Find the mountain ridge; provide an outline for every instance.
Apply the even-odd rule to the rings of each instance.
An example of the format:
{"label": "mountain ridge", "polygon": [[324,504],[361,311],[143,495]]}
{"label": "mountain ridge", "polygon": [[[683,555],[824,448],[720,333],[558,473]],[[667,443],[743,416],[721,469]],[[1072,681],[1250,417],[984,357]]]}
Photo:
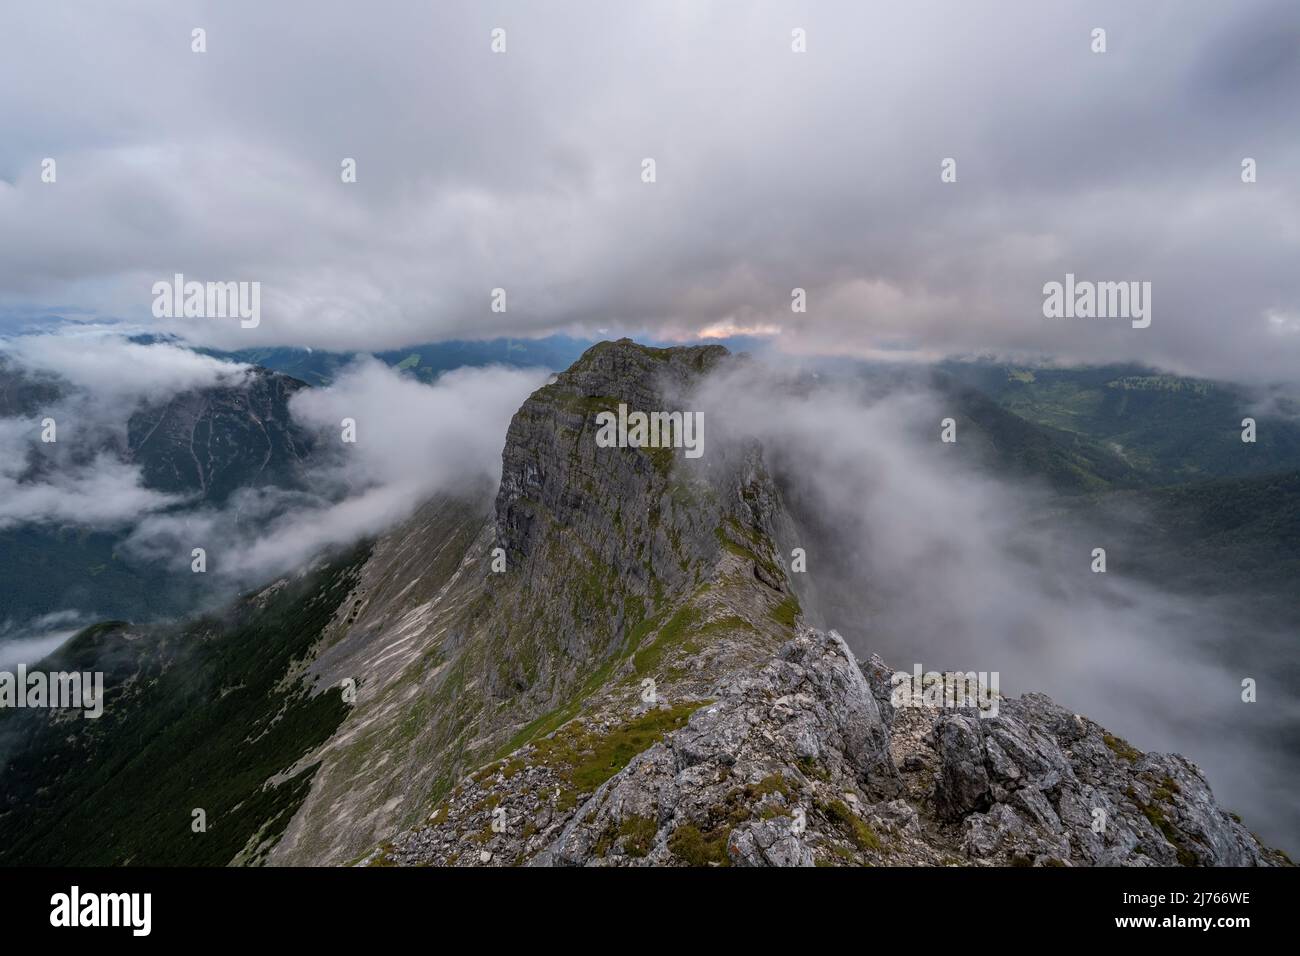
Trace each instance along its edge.
{"label": "mountain ridge", "polygon": [[[303,749],[252,793],[270,816],[252,821],[231,802],[213,809],[212,826],[241,834],[242,846],[227,862],[284,864],[841,864],[1107,865],[1285,863],[1215,803],[1202,774],[1181,757],[1146,754],[1036,694],[1005,701],[994,719],[969,709],[893,708],[883,662],[859,662],[837,634],[801,625],[806,589],[785,564],[795,522],[757,444],[720,443],[695,462],[667,449],[597,447],[595,415],[620,401],[638,409],[685,409],[704,375],[739,359],[716,347],[657,349],[622,341],[598,344],[522,404],[507,432],[500,485],[460,498],[437,497],[330,574],[332,591],[307,589],[299,600],[320,621],[277,682],[327,703],[337,727]],[[194,853],[188,808],[154,807],[170,853]],[[225,677],[198,706],[263,707],[240,698],[237,676],[248,664],[232,657]],[[256,607],[272,607],[291,578],[250,595],[246,632],[275,640],[273,627],[258,629]],[[11,803],[0,816],[0,831],[25,826],[29,851],[40,845],[27,809]],[[73,837],[105,840],[84,812]],[[139,859],[142,849],[122,847],[117,862]],[[1103,810],[1108,824],[1097,834],[1092,810]],[[356,699],[336,708],[349,686]]]}

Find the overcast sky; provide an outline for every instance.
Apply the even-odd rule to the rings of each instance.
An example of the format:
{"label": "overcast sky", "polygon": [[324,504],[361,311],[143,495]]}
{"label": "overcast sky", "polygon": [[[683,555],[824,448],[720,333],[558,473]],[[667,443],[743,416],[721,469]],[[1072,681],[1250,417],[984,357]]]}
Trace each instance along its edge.
{"label": "overcast sky", "polygon": [[[149,323],[224,347],[277,344],[369,350],[455,337],[566,333],[681,337],[760,329],[789,351],[925,357],[976,352],[1049,354],[1072,360],[1141,359],[1185,371],[1244,379],[1294,379],[1300,364],[1300,5],[1290,0],[1067,2],[611,2],[136,2],[121,4],[5,0],[0,26],[0,311],[75,311]],[[152,284],[179,271],[189,279],[261,282],[262,323],[252,330],[231,319],[152,320]],[[1152,282],[1152,326],[1135,330],[1126,319],[1044,319],[1043,284],[1071,272],[1083,280]],[[807,289],[808,313],[790,312],[793,287]],[[490,311],[492,288],[506,288],[508,312]],[[1242,183],[1242,158],[1257,160],[1258,182]],[[343,158],[356,158],[357,183],[340,181]],[[207,53],[191,52],[193,27],[206,29]],[[957,182],[940,182],[944,158],[957,159]],[[56,159],[57,182],[41,182],[43,158]],[[792,52],[792,29],[806,29],[807,53]],[[506,53],[490,51],[494,27],[506,29]],[[641,182],[644,157],[656,159],[657,182]],[[1093,53],[1092,30],[1105,28],[1107,52]]]}

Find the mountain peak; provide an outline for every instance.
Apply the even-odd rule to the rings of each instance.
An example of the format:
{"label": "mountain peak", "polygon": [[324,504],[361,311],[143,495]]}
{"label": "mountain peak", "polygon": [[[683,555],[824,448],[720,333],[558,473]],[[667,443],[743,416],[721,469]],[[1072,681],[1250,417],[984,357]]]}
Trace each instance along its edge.
{"label": "mountain peak", "polygon": [[621,381],[667,376],[674,381],[692,380],[706,373],[732,355],[726,347],[716,344],[657,347],[644,345],[629,338],[599,342],[587,349],[559,378],[580,387],[583,382],[616,384]]}

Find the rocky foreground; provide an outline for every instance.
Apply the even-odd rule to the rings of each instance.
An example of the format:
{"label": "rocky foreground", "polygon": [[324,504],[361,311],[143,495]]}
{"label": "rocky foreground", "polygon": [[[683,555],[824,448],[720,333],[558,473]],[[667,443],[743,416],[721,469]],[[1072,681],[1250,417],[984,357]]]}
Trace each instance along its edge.
{"label": "rocky foreground", "polygon": [[721,685],[713,699],[645,707],[626,724],[665,732],[578,804],[562,799],[575,771],[592,772],[586,749],[615,727],[569,727],[470,778],[436,809],[428,824],[411,830],[367,859],[372,864],[497,865],[1014,865],[1018,866],[1157,865],[1243,866],[1287,864],[1284,855],[1263,846],[1236,818],[1218,807],[1200,770],[1179,755],[1142,754],[1094,723],[1036,694],[1001,701],[997,717],[980,716],[975,709],[893,708],[889,701],[889,670],[876,658],[861,667],[838,634],[802,629],[764,667]]}

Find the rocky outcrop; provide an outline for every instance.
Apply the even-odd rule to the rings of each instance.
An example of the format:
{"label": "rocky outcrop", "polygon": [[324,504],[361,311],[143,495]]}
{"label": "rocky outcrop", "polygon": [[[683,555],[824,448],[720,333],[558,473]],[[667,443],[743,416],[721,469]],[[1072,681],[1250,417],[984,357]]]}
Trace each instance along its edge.
{"label": "rocky outcrop", "polygon": [[549,706],[561,705],[586,665],[618,653],[629,633],[656,608],[699,582],[720,554],[716,532],[740,478],[735,468],[690,468],[681,451],[668,448],[602,448],[596,443],[597,414],[624,406],[638,411],[682,410],[700,376],[728,356],[720,346],[654,350],[626,340],[594,346],[573,366],[526,400],[508,427],[496,508],[496,545],[504,550],[508,571],[487,581],[495,616],[515,623],[510,639],[499,646],[503,666],[486,678],[501,698],[544,697]]}
{"label": "rocky outcrop", "polygon": [[[836,633],[802,629],[764,667],[725,680],[710,699],[660,704],[631,717],[628,726],[660,726],[663,733],[582,801],[567,800],[565,777],[549,759],[557,748],[543,742],[468,780],[427,822],[371,855],[367,862],[449,865],[1013,865],[1017,866],[1150,865],[1256,866],[1288,864],[1285,856],[1266,847],[1216,804],[1200,771],[1179,755],[1141,754],[1092,722],[1062,709],[1041,694],[1001,700],[997,717],[980,717],[974,709],[911,708],[893,712],[880,685],[888,673],[876,658],[861,669]],[[575,737],[562,729],[560,749],[599,751],[602,735],[626,732],[604,723]]]}
{"label": "rocky outcrop", "polygon": [[[372,848],[379,839],[427,819],[432,805],[457,811],[481,786],[455,782],[529,761],[529,773],[508,778],[521,790],[510,812],[536,816],[548,801],[564,806],[534,828],[550,827],[624,763],[628,748],[667,729],[657,709],[638,724],[645,698],[680,703],[700,698],[725,674],[758,668],[788,636],[798,606],[770,540],[780,510],[779,496],[754,449],[692,461],[675,448],[599,447],[595,440],[597,414],[624,404],[635,410],[683,411],[700,376],[728,356],[722,348],[655,349],[621,341],[598,345],[523,404],[507,431],[501,483],[489,515],[467,505],[450,544],[443,519],[429,520],[424,512],[380,540],[344,615],[332,627],[314,670],[322,688],[353,678],[359,689],[351,717],[335,740],[303,762],[323,761],[312,792],[272,858],[281,863],[348,862]],[[444,852],[470,862],[475,839]],[[589,767],[588,744],[597,755],[614,746],[611,760]],[[474,813],[476,832],[491,833],[478,807]]]}
{"label": "rocky outcrop", "polygon": [[[973,862],[1018,865],[1266,865],[1286,862],[1284,855],[1263,846],[1235,817],[1218,807],[1200,770],[1180,755],[1143,754],[1089,719],[1070,712],[1039,693],[1000,699],[995,717],[972,708],[883,707],[890,726],[893,757],[907,787],[907,799],[932,821],[930,840]],[[887,669],[875,658],[864,668],[882,696],[889,677]]]}
{"label": "rocky outcrop", "polygon": [[666,496],[674,466],[683,466],[682,456],[671,449],[614,449],[597,447],[596,414],[626,405],[632,411],[681,411],[702,375],[727,358],[728,352],[719,346],[653,350],[626,340],[594,346],[574,366],[528,398],[513,419],[506,436],[501,482],[496,501],[499,542],[513,563],[522,563],[524,573],[543,571],[554,556],[545,554],[552,525],[569,529],[576,561],[587,561],[593,556],[617,574],[649,589],[657,581],[670,588],[684,582],[683,560],[706,560],[717,552],[713,534],[718,508],[700,509],[701,502]]}
{"label": "rocky outcrop", "polygon": [[[726,862],[750,865],[796,865],[813,863],[816,848],[832,847],[846,853],[871,849],[865,823],[849,807],[899,792],[897,774],[890,759],[886,729],[866,681],[839,635],[805,631],[756,674],[731,678],[719,688],[718,699],[695,711],[686,727],[640,755],[587,802],[537,862],[578,864],[600,859],[648,864]],[[657,829],[648,853],[629,855],[623,835],[636,820],[654,820]],[[604,842],[611,848],[607,854],[595,853]]]}

